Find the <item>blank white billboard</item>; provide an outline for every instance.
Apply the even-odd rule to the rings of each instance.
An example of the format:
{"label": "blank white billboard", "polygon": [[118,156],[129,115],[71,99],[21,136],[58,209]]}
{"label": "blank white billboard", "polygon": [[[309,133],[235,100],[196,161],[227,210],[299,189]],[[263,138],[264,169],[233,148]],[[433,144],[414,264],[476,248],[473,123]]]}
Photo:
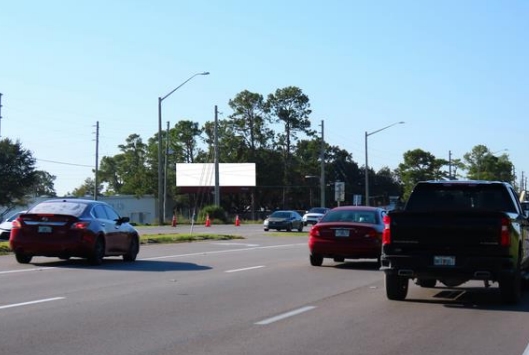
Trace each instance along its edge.
{"label": "blank white billboard", "polygon": [[[215,187],[215,164],[211,163],[176,163],[176,187]],[[219,163],[219,187],[256,187],[256,176],[255,163]]]}

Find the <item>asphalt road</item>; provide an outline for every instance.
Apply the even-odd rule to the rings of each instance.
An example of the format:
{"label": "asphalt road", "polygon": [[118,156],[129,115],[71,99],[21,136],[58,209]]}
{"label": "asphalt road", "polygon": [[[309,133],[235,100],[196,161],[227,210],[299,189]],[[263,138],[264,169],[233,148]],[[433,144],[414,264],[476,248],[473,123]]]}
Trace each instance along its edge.
{"label": "asphalt road", "polygon": [[[35,258],[30,265],[18,265],[13,256],[0,256],[0,355],[58,355],[213,354],[220,355],[249,354],[254,355],[275,354],[348,354],[467,355],[528,354],[529,330],[529,292],[518,306],[506,306],[501,303],[496,287],[485,290],[480,283],[467,283],[465,288],[457,291],[443,288],[425,289],[411,284],[407,301],[398,302],[386,300],[382,274],[372,259],[338,263],[326,259],[322,267],[310,267],[306,236],[280,237],[257,226],[211,226],[207,231],[245,236],[244,240],[210,241],[180,244],[142,246],[137,263],[125,263],[118,258],[109,258],[99,267],[88,266],[84,260],[61,261],[53,258]],[[168,227],[141,229],[141,233],[160,233],[165,231],[190,232],[190,226],[179,226],[174,229]],[[194,233],[206,229],[202,226],[196,226]]]}

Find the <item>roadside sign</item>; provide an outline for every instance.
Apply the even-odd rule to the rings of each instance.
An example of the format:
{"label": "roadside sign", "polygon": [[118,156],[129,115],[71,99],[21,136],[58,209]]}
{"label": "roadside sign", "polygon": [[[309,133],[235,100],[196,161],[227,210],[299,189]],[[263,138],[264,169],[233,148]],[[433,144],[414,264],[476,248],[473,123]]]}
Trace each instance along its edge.
{"label": "roadside sign", "polygon": [[339,202],[343,202],[345,199],[345,183],[343,182],[335,182],[335,201]]}

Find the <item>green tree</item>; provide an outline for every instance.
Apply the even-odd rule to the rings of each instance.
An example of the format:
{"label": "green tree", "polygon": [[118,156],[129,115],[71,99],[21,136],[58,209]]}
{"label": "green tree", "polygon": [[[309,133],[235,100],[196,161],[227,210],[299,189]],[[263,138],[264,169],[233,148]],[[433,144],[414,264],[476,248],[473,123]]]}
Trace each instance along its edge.
{"label": "green tree", "polygon": [[290,86],[282,89],[277,89],[274,94],[269,94],[265,105],[267,113],[271,115],[273,122],[278,123],[283,125],[283,132],[277,133],[276,146],[282,151],[283,159],[283,208],[287,207],[292,201],[287,201],[289,191],[288,186],[292,184],[291,171],[291,162],[293,142],[299,139],[299,134],[304,134],[310,137],[315,135],[315,131],[311,129],[311,123],[309,117],[311,113],[309,98],[298,87]]}
{"label": "green tree", "polygon": [[56,197],[56,192],[54,186],[54,181],[56,180],[56,176],[52,175],[45,171],[38,170],[35,171],[36,177],[36,182],[34,186],[30,190],[29,194],[33,194],[35,196],[45,196]]}
{"label": "green tree", "polygon": [[154,194],[156,190],[153,188],[155,179],[152,173],[152,166],[147,163],[147,146],[143,142],[140,136],[136,134],[132,134],[126,139],[126,143],[118,146],[122,152],[112,157],[103,157],[99,171],[99,177],[102,183],[104,182],[108,183],[108,190],[109,194],[128,194],[138,196],[142,196],[148,194]]}
{"label": "green tree", "polygon": [[2,173],[0,180],[0,206],[5,206],[8,210],[18,204],[23,204],[23,200],[26,195],[36,185],[38,176],[35,169],[35,159],[30,151],[23,148],[19,141],[13,142],[8,138],[0,139],[0,170]]}
{"label": "green tree", "polygon": [[[80,186],[74,189],[71,193],[72,196],[79,197],[81,198],[84,197],[92,198],[94,196],[95,184],[95,180],[91,178],[86,178],[83,184]],[[103,189],[103,185],[100,184],[98,187],[98,195],[100,195],[101,194]]]}
{"label": "green tree", "polygon": [[443,159],[438,159],[431,153],[418,149],[405,152],[403,156],[404,162],[399,165],[395,172],[403,187],[403,198],[406,200],[417,182],[427,180],[434,180],[448,178],[448,172],[441,170],[444,166],[448,165],[448,161]]}
{"label": "green tree", "polygon": [[512,183],[515,179],[513,171],[513,165],[506,152],[499,156],[497,156],[484,145],[477,145],[468,153],[464,154],[463,158],[464,158],[468,172],[467,176],[470,179],[483,180],[492,180],[503,181]]}
{"label": "green tree", "polygon": [[270,118],[266,113],[266,106],[262,95],[257,93],[253,93],[247,90],[244,90],[236,95],[234,99],[229,100],[229,106],[235,112],[229,118],[227,125],[231,137],[238,137],[243,139],[249,150],[249,161],[254,161],[257,149],[268,147],[275,133],[267,126],[272,122]]}

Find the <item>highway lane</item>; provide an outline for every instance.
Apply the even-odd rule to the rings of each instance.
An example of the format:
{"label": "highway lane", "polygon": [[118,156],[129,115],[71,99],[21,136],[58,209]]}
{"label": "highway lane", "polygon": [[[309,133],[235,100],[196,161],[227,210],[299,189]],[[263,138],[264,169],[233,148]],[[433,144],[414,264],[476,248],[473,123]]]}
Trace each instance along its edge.
{"label": "highway lane", "polygon": [[389,302],[385,298],[382,274],[370,259],[342,264],[326,260],[321,268],[309,266],[305,236],[279,237],[263,232],[260,226],[213,226],[210,230],[220,229],[247,236],[244,240],[147,246],[142,248],[137,263],[129,264],[110,258],[100,267],[92,267],[80,260],[65,262],[50,258],[36,258],[32,265],[18,265],[12,256],[0,257],[0,331],[2,335],[0,354],[313,354],[523,354],[529,340],[527,320],[529,296],[518,306],[503,306],[496,292],[484,292],[480,284],[469,283],[466,292],[454,292],[440,288],[427,290],[412,285],[406,302]]}

